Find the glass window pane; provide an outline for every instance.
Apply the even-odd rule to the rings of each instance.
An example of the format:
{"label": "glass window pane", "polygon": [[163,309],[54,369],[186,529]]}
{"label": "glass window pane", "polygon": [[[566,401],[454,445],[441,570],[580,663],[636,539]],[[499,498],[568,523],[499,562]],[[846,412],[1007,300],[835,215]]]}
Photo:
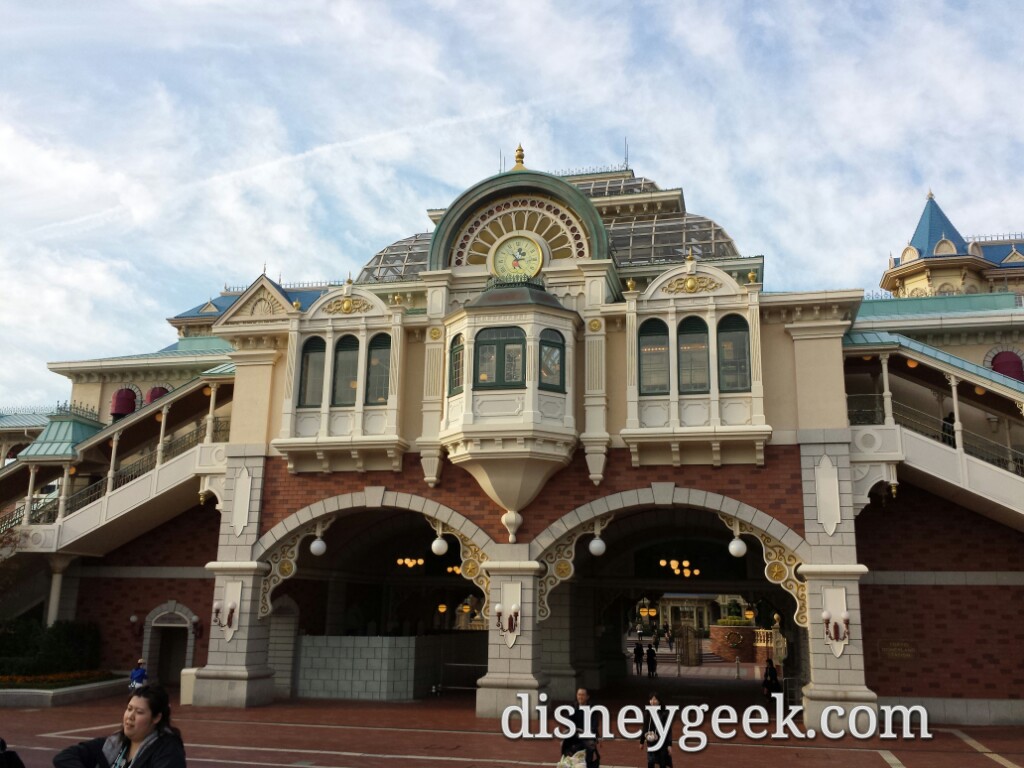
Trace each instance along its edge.
{"label": "glass window pane", "polygon": [[477,381],[481,383],[492,384],[497,381],[497,347],[493,344],[477,345],[478,363]]}
{"label": "glass window pane", "polygon": [[708,337],[707,333],[688,333],[680,335],[679,346],[679,385],[681,393],[701,393],[708,392],[710,387],[709,376],[709,366]]}
{"label": "glass window pane", "polygon": [[719,387],[721,391],[749,391],[750,387],[748,336],[746,332],[734,332],[719,334]]}
{"label": "glass window pane", "polygon": [[462,342],[462,336],[459,334],[453,342],[449,363],[449,371],[450,379],[449,386],[450,394],[455,394],[463,390],[464,378],[464,348]]}
{"label": "glass window pane", "polygon": [[554,346],[546,344],[542,344],[541,348],[540,381],[540,385],[556,388],[562,388],[562,348],[559,346]]}
{"label": "glass window pane", "polygon": [[359,353],[358,348],[344,348],[339,344],[335,354],[335,359],[332,400],[332,404],[336,406],[355,406],[358,386],[358,365]]}
{"label": "glass window pane", "polygon": [[316,338],[307,341],[303,348],[300,375],[299,407],[317,407],[321,405],[323,394],[323,381],[326,345],[322,339]]}
{"label": "glass window pane", "polygon": [[390,343],[385,347],[378,341],[376,337],[371,344],[368,360],[366,399],[368,405],[382,405],[387,403],[388,397],[390,365]]}
{"label": "glass window pane", "polygon": [[503,381],[506,383],[519,383],[524,381],[523,363],[524,351],[522,344],[509,344],[505,345],[504,356],[504,374]]}
{"label": "glass window pane", "polygon": [[642,394],[664,394],[669,392],[669,367],[668,334],[661,335],[645,334],[640,336],[640,390]]}

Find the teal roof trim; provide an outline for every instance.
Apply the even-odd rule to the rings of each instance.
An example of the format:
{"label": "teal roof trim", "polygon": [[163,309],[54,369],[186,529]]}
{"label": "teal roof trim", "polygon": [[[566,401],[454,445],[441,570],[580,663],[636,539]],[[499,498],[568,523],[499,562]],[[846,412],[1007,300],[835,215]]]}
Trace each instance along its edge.
{"label": "teal roof trim", "polygon": [[77,444],[91,437],[103,429],[103,425],[83,419],[71,414],[55,414],[50,417],[50,421],[36,440],[18,455],[18,460],[33,459],[74,460],[76,456],[74,448]]}
{"label": "teal roof trim", "polygon": [[1002,311],[1014,310],[1018,306],[1015,293],[995,293],[870,300],[863,301],[857,315],[857,320],[887,317],[903,317],[924,315]]}
{"label": "teal roof trim", "polygon": [[1024,397],[1024,383],[936,348],[900,334],[881,331],[849,331],[843,338],[843,349],[853,349],[884,346],[912,351],[919,357],[952,367],[977,379],[981,379],[1008,388]]}
{"label": "teal roof trim", "polygon": [[923,258],[932,257],[937,244],[941,239],[945,238],[951,241],[959,255],[967,255],[967,243],[935,201],[933,197],[929,196],[922,214],[910,244],[915,247]]}
{"label": "teal roof trim", "polygon": [[234,362],[222,364],[202,372],[201,377],[233,376],[237,370]]}
{"label": "teal roof trim", "polygon": [[37,429],[45,427],[48,422],[47,414],[51,408],[45,413],[21,413],[5,414],[0,411],[0,430],[15,429]]}

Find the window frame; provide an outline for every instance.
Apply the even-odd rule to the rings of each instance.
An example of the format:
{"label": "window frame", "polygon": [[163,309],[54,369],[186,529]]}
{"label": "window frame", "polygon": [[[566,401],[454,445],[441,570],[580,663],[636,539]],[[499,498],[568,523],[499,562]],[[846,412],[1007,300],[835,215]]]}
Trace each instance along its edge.
{"label": "window frame", "polygon": [[[380,407],[388,405],[390,394],[391,337],[389,333],[381,332],[372,337],[367,346],[366,373],[366,379],[364,387],[364,404],[368,406]],[[372,369],[383,365],[376,374]],[[374,360],[378,360],[378,366],[374,366]]]}
{"label": "window frame", "polygon": [[[520,328],[513,325],[481,329],[474,338],[473,389],[526,389],[527,338],[525,332]],[[506,376],[506,357],[508,349],[519,345],[521,349],[520,358],[523,378],[509,381]],[[494,381],[480,381],[481,365],[481,356],[484,349],[493,345],[495,349],[494,370]],[[503,332],[511,333],[509,338],[483,338],[489,334],[498,334]]]}
{"label": "window frame", "polygon": [[[707,323],[703,318],[692,315],[681,320],[677,327],[677,339],[676,343],[678,391],[680,395],[691,395],[710,394],[711,388],[710,365],[711,358],[710,333]],[[690,379],[698,366],[690,365],[684,368],[684,361],[698,358],[699,352],[684,352],[683,347],[687,337],[693,338],[703,335],[703,365],[704,385],[699,388],[686,388],[684,381],[684,370],[690,374]]]}
{"label": "window frame", "polygon": [[[716,330],[717,334],[716,345],[718,357],[718,388],[720,393],[750,393],[752,388],[751,352],[749,322],[742,316],[735,313],[730,313],[719,319]],[[744,342],[743,350],[744,354],[743,359],[727,359],[724,353],[724,344],[738,341],[741,334]],[[736,373],[727,373],[726,365],[733,365],[740,369],[745,378],[745,382],[730,386],[726,382],[736,377]]]}
{"label": "window frame", "polygon": [[448,396],[463,394],[465,387],[465,336],[461,333],[457,333],[452,339],[449,346],[448,369]]}
{"label": "window frame", "polygon": [[[296,401],[297,408],[321,408],[323,400],[323,384],[325,372],[327,342],[323,337],[314,335],[307,338],[303,343],[300,355],[300,366],[299,385]],[[314,402],[310,401],[304,396],[308,394],[311,355],[318,352],[320,356],[319,367],[319,385]],[[320,344],[320,350],[310,350],[310,345]]]}
{"label": "window frame", "polygon": [[[358,402],[359,382],[359,369],[360,345],[358,337],[352,334],[345,334],[335,343],[331,388],[331,407],[354,408]],[[350,401],[342,402],[338,392],[351,392]],[[342,380],[348,381],[350,385],[346,388],[338,389]],[[342,370],[342,362],[346,362],[346,368]]]}
{"label": "window frame", "polygon": [[[542,390],[562,393],[566,393],[565,380],[565,344],[564,337],[558,330],[547,328],[542,330],[539,337],[538,362],[538,389]],[[554,383],[545,383],[544,369],[545,371],[545,350],[555,350],[558,354],[558,381]]]}
{"label": "window frame", "polygon": [[[640,396],[664,396],[671,394],[670,369],[671,364],[669,343],[670,339],[668,324],[659,318],[647,318],[640,326],[637,332],[637,348],[638,390]],[[645,365],[645,360],[657,359],[652,355],[645,356],[644,349],[644,337],[651,339],[660,337],[664,337],[664,347],[659,367],[664,368],[664,387],[652,388],[645,383],[645,373],[653,373],[657,371]],[[656,333],[651,330],[656,328],[660,329]]]}

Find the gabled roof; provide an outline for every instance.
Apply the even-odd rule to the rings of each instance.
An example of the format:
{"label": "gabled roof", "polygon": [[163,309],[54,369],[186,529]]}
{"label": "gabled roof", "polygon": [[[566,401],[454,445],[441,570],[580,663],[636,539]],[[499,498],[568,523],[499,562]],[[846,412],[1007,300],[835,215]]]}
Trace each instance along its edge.
{"label": "gabled roof", "polygon": [[241,294],[231,294],[218,296],[191,309],[177,315],[172,319],[203,318],[216,318],[236,302]]}
{"label": "gabled roof", "polygon": [[934,256],[935,249],[940,240],[945,239],[949,240],[955,248],[958,255],[967,255],[967,243],[950,221],[930,192],[925,207],[910,243],[915,247],[923,258]]}

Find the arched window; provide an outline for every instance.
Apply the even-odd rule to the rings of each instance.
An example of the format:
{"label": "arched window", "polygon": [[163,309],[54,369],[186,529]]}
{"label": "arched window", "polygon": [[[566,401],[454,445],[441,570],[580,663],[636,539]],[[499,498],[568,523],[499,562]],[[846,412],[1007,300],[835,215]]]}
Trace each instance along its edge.
{"label": "arched window", "polygon": [[1011,351],[1004,351],[995,355],[992,361],[992,369],[996,372],[1020,381],[1024,381],[1024,363],[1019,355]]}
{"label": "arched window", "polygon": [[707,324],[699,317],[687,317],[678,326],[678,368],[680,393],[689,394],[708,393],[710,389],[709,366],[709,341]]}
{"label": "arched window", "polygon": [[449,366],[449,395],[455,395],[463,392],[464,388],[464,370],[465,366],[464,355],[464,338],[462,334],[457,334],[452,340],[450,345]]}
{"label": "arched window", "polygon": [[373,337],[369,342],[366,390],[366,405],[383,405],[387,403],[389,395],[390,363],[391,340],[389,335],[384,332]]}
{"label": "arched window", "polygon": [[128,388],[122,388],[113,394],[111,406],[111,415],[115,421],[136,411],[136,404],[137,400],[135,390]]}
{"label": "arched window", "polygon": [[551,329],[544,329],[540,335],[539,377],[538,388],[561,392],[565,392],[565,381],[564,366],[565,346],[563,337],[558,331]]}
{"label": "arched window", "polygon": [[323,383],[326,343],[321,337],[311,337],[304,344],[302,350],[298,403],[299,407],[319,407],[322,401],[323,393]]}
{"label": "arched window", "polygon": [[158,386],[150,389],[147,393],[145,399],[145,404],[149,404],[169,393],[169,391],[166,387]]}
{"label": "arched window", "polygon": [[475,350],[475,388],[516,388],[525,386],[525,334],[520,328],[509,327],[482,330],[476,337]]}
{"label": "arched window", "polygon": [[669,342],[667,325],[661,320],[651,319],[644,322],[639,329],[639,374],[641,395],[665,394],[669,393]]}
{"label": "arched window", "polygon": [[335,347],[334,366],[332,384],[332,406],[350,407],[355,405],[358,388],[359,343],[357,337],[350,335],[345,335],[337,343]]}
{"label": "arched window", "polygon": [[750,360],[749,329],[746,320],[738,315],[728,315],[718,323],[718,345],[719,388],[720,392],[750,392]]}

